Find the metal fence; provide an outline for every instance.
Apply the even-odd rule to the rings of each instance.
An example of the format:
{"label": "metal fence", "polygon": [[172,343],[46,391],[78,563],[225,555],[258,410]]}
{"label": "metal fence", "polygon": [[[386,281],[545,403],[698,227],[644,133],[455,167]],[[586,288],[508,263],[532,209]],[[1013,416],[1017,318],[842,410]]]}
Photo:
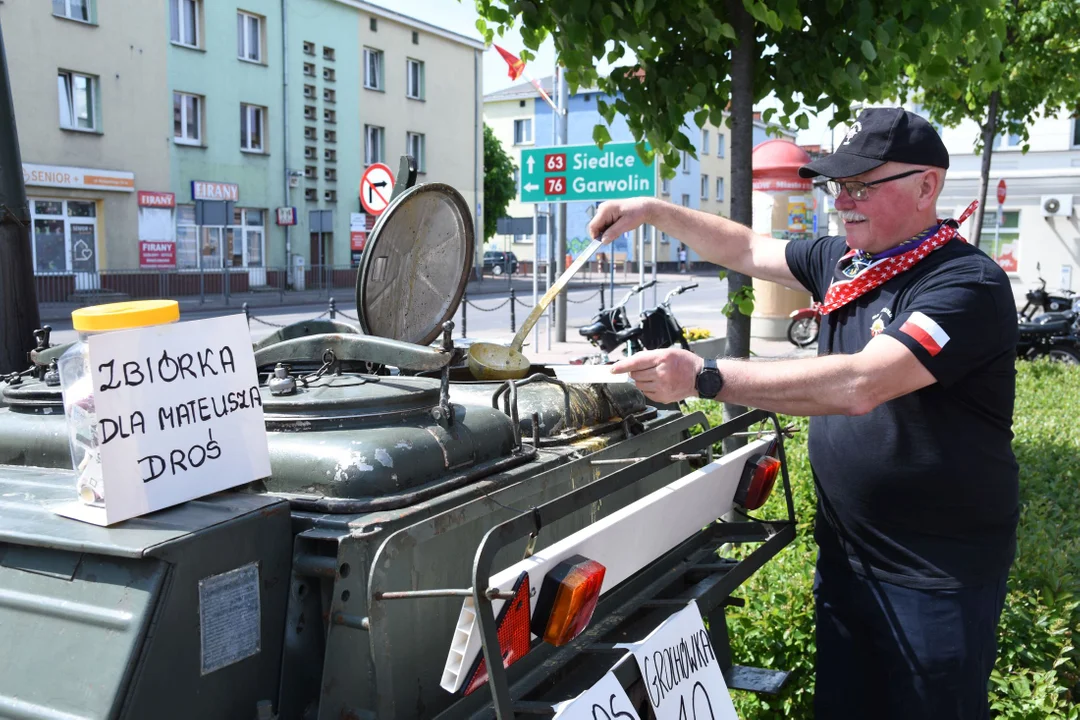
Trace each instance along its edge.
{"label": "metal fence", "polygon": [[322,291],[327,293],[355,288],[357,268],[352,266],[318,265],[291,268],[277,267],[236,267],[216,269],[112,269],[95,272],[61,273],[38,273],[35,278],[38,303],[81,303],[103,299],[198,298],[203,301],[209,298],[229,298],[234,295],[277,292],[283,302],[286,293],[292,291]]}

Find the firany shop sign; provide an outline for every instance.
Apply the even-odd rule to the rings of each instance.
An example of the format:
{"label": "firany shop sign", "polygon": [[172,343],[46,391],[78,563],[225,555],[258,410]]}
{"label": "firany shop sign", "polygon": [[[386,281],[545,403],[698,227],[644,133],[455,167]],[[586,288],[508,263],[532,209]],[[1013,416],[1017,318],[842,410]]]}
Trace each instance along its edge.
{"label": "firany shop sign", "polygon": [[192,181],[192,200],[231,201],[235,202],[239,200],[239,185],[231,183],[200,181]]}

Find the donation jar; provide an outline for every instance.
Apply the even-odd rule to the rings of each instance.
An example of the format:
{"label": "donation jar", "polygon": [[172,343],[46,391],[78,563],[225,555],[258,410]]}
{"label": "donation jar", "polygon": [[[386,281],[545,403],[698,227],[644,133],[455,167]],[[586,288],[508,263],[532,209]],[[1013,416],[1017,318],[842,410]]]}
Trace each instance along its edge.
{"label": "donation jar", "polygon": [[179,321],[179,306],[175,300],[149,300],[113,303],[81,308],[72,312],[72,322],[80,337],[60,358],[58,364],[73,467],[76,472],[76,488],[81,502],[93,505],[103,505],[105,496],[105,486],[100,459],[98,425],[95,412],[94,393],[88,340],[91,336],[103,333],[167,324]]}

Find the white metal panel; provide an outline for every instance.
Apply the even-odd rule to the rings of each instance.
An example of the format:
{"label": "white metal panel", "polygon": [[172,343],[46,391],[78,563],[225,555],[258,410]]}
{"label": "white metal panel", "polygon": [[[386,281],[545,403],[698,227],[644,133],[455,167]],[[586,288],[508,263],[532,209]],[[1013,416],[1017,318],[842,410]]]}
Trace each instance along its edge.
{"label": "white metal panel", "polygon": [[[530,587],[539,588],[545,575],[566,557],[578,554],[601,563],[606,569],[602,594],[621,582],[732,509],[734,495],[747,459],[764,451],[769,441],[758,440],[656,491],[609,516],[494,575],[489,587],[510,591],[523,571],[529,574]],[[472,597],[464,601],[440,685],[449,692],[457,692],[481,651],[478,620]],[[497,617],[505,600],[494,600],[493,609]],[[538,593],[532,593],[530,615],[535,609]]]}

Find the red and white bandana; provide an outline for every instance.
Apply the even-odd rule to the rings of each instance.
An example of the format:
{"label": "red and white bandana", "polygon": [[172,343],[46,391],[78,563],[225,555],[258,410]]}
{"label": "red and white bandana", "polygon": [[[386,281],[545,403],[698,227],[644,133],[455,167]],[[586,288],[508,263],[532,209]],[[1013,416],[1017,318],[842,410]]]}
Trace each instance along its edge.
{"label": "red and white bandana", "polygon": [[[883,284],[897,275],[909,269],[932,252],[955,238],[965,242],[966,240],[958,235],[958,228],[974,211],[979,201],[973,201],[957,220],[942,220],[936,233],[913,249],[905,253],[879,259],[848,280],[835,280],[829,287],[821,307],[821,314],[827,314],[841,307]],[[841,257],[841,263],[854,256],[857,251],[853,250]]]}

